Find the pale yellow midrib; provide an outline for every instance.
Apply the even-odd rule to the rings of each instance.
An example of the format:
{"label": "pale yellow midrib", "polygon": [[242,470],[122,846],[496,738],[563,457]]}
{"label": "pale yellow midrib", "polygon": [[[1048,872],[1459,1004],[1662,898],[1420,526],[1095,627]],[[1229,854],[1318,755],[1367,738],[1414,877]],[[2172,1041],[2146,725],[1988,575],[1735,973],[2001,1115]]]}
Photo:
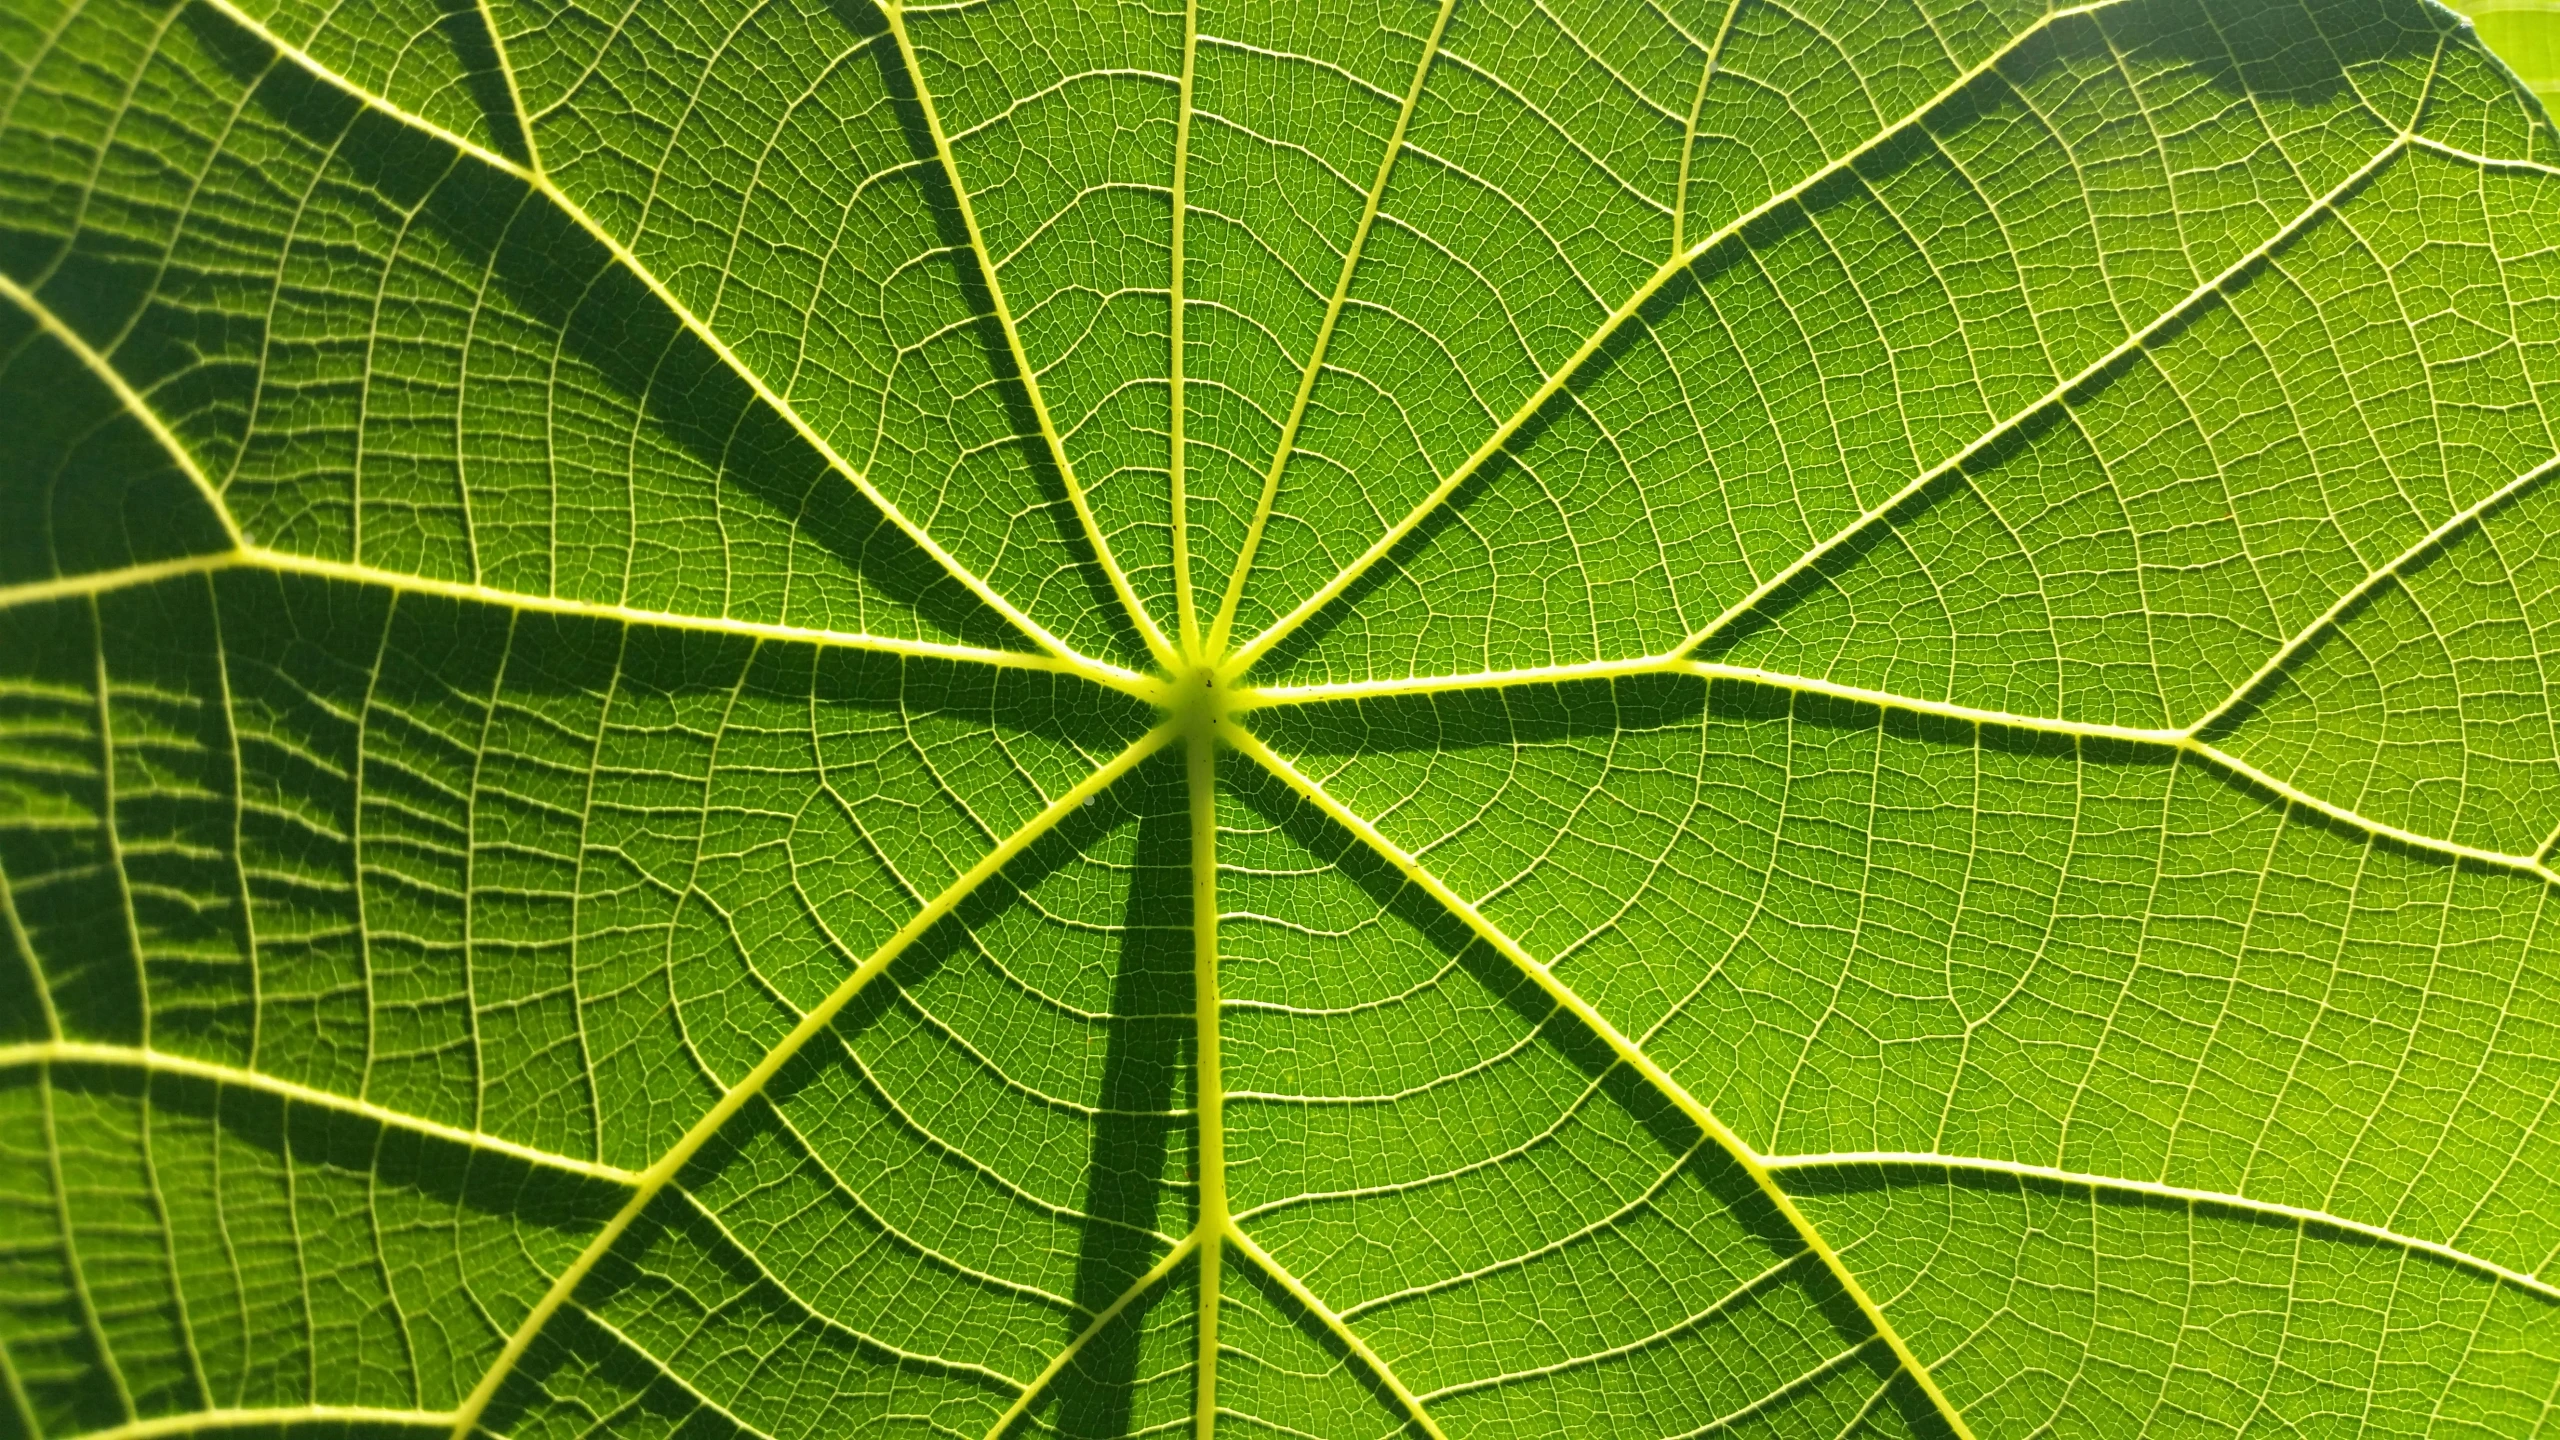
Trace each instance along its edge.
{"label": "pale yellow midrib", "polygon": [[1198,1440],[1215,1440],[1217,1374],[1223,1257],[1234,1235],[1227,1185],[1223,1108],[1226,1098],[1221,1044],[1218,928],[1216,758],[1209,712],[1204,708],[1191,714],[1184,744],[1194,951],[1194,1119],[1198,1177],[1199,1278],[1196,1323],[1194,1432]]}
{"label": "pale yellow midrib", "polygon": [[[454,132],[363,87],[280,36],[233,0],[200,0],[208,7],[306,73],[380,114],[517,180],[534,191],[598,244],[660,303],[678,324],[705,346],[834,470],[852,484],[894,526],[964,588],[1041,647],[1063,660],[1097,666],[1103,663],[1083,655],[1011,603],[935,541],[751,367],[622,242],[546,175]],[[528,147],[534,144],[529,116],[524,121]]]}
{"label": "pale yellow midrib", "polygon": [[1180,668],[1180,657],[1135,591],[1126,571],[1117,563],[1059,433],[1011,309],[993,252],[986,242],[976,212],[904,18],[904,6],[893,0],[882,0],[878,8],[888,24],[977,263],[1022,389],[1094,558],[1132,624],[1159,665],[1169,673]]}
{"label": "pale yellow midrib", "polygon": [[1999,1158],[1912,1151],[1846,1151],[1764,1156],[1761,1162],[1773,1171],[1828,1169],[1930,1169],[1990,1175],[2166,1200],[2219,1209],[2362,1237],[2408,1251],[2429,1255],[2546,1299],[2560,1303],[2560,1285],[2453,1246],[2318,1209],[2239,1194],[2084,1172]]}
{"label": "pale yellow midrib", "polygon": [[1186,0],[1171,197],[1169,289],[1169,412],[1168,461],[1172,539],[1172,557],[1180,647],[1186,662],[1200,658],[1202,642],[1191,566],[1187,476],[1186,319],[1186,234],[1188,172],[1195,110],[1195,86],[1198,40],[1198,0]]}
{"label": "pale yellow midrib", "polygon": [[1309,805],[1345,829],[1499,953],[1562,1009],[1571,1015],[1730,1156],[1820,1260],[1959,1440],[1974,1440],[1968,1422],[1863,1285],[1748,1144],[1650,1058],[1644,1050],[1420,862],[1241,727],[1230,723],[1224,730],[1231,744],[1251,757]]}
{"label": "pale yellow midrib", "polygon": [[258,1091],[293,1104],[325,1109],[481,1152],[503,1155],[530,1164],[625,1186],[636,1184],[640,1176],[619,1167],[551,1152],[483,1132],[434,1121],[260,1071],[141,1046],[66,1040],[52,1040],[0,1046],[0,1069],[60,1065],[122,1068],[190,1078],[214,1085]]}
{"label": "pale yellow midrib", "polygon": [[630,1198],[557,1278],[518,1325],[455,1415],[451,1440],[467,1440],[487,1407],[528,1348],[587,1275],[645,1209],[693,1157],[795,1054],[832,1022],[871,981],[1025,849],[1152,754],[1180,737],[1170,722],[1148,733],[1054,800],[965,871],[843,979],[827,997],[809,1011],[659,1159],[642,1172]]}

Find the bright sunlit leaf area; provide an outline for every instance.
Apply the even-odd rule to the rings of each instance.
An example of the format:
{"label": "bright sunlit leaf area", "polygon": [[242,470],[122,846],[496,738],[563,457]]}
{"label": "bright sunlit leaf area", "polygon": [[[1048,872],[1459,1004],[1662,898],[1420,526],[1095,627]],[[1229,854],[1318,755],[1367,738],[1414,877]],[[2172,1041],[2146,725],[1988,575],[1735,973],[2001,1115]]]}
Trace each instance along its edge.
{"label": "bright sunlit leaf area", "polygon": [[2560,1412],[2560,135],[2493,50],[2526,24],[2410,0],[1090,0],[366,0],[0,0],[0,1436],[1406,1438],[2532,1436]]}
{"label": "bright sunlit leaf area", "polygon": [[2479,38],[2488,44],[2548,106],[2560,106],[2560,0],[2463,0],[2460,11],[2474,19]]}

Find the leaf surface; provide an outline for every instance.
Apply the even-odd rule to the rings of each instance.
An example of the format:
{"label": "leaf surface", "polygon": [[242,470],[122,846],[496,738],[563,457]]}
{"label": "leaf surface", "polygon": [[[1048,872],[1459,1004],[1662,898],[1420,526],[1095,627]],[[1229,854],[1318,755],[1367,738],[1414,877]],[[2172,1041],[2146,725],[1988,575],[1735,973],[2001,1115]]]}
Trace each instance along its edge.
{"label": "leaf surface", "polygon": [[2421,0],[1598,4],[1574,0],[1142,5],[13,0],[0,25],[0,789],[0,1434],[1530,1436],[2541,1434],[2560,1411],[2560,871],[2560,135],[2468,24]]}

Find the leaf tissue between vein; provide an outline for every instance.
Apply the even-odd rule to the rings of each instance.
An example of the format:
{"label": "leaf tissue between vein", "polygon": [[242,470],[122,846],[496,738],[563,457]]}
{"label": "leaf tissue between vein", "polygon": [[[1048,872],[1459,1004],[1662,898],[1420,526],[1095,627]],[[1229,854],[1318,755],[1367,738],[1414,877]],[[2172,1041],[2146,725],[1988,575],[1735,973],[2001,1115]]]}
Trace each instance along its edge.
{"label": "leaf tissue between vein", "polygon": [[398,0],[325,12],[252,0],[27,0],[0,25],[0,980],[1,1437],[273,1432],[1323,1436],[2114,1435],[2539,1433],[2560,1380],[2552,849],[2559,830],[2560,134],[2480,35],[2430,0],[2128,0],[1984,8],[1935,0],[1065,4],[666,0],[611,19],[542,0]]}

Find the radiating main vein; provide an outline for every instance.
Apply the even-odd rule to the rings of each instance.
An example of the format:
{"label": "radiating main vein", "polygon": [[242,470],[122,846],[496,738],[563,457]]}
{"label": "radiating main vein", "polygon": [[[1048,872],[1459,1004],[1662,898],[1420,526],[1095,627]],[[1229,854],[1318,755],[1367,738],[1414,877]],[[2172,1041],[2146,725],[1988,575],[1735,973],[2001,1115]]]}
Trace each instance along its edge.
{"label": "radiating main vein", "polygon": [[1931,1402],[1940,1417],[1961,1440],[1974,1440],[1968,1423],[1860,1281],[1748,1145],[1607,1018],[1414,857],[1241,726],[1230,722],[1223,728],[1227,742],[1253,758],[1292,791],[1358,839],[1505,958],[1558,1007],[1569,1013],[1723,1150],[1751,1177],[1757,1189],[1813,1252]]}
{"label": "radiating main vein", "polygon": [[962,901],[1072,812],[1178,736],[1178,730],[1169,723],[1150,732],[1051,803],[954,881],[851,972],[660,1158],[641,1174],[631,1197],[551,1286],[525,1317],[459,1410],[452,1428],[453,1440],[467,1440],[494,1396],[539,1333],[601,1259],[701,1148],[870,983],[904,952],[948,917]]}
{"label": "radiating main vein", "polygon": [[894,526],[964,588],[1042,648],[1065,660],[1099,666],[1026,614],[944,548],[904,512],[736,352],[627,245],[545,175],[368,90],[280,36],[232,0],[200,0],[207,7],[299,69],[372,110],[530,188],[598,244],[778,417]]}
{"label": "radiating main vein", "polygon": [[1224,1251],[1233,1233],[1227,1187],[1223,1105],[1226,1096],[1221,1053],[1217,861],[1217,817],[1214,738],[1205,711],[1194,717],[1185,741],[1194,951],[1195,1093],[1195,1146],[1198,1159],[1198,1230],[1200,1234],[1195,1403],[1196,1440],[1215,1440],[1216,1391],[1221,1273]]}
{"label": "radiating main vein", "polygon": [[1275,504],[1278,488],[1351,287],[1390,178],[1455,5],[1455,0],[1443,0],[1414,72],[1353,233],[1288,412],[1279,431],[1256,506],[1235,559],[1204,647],[1212,659],[1223,654],[1248,576]]}
{"label": "radiating main vein", "polygon": [[[2188,754],[2288,804],[2303,807],[2373,836],[2426,852],[2526,874],[2560,884],[2560,873],[2542,858],[2552,841],[2530,854],[2498,851],[2395,826],[2294,784],[2205,739],[2201,732],[2221,710],[2186,728],[2145,728],[2035,716],[1925,699],[1803,675],[1658,655],[1627,661],[1598,661],[1509,671],[1241,690],[1235,707],[1240,711],[1283,706],[1464,693],[1470,691],[1680,675],[1711,681],[1728,681],[1974,725],[2071,738],[2163,747]],[[2560,472],[2558,458],[2528,475],[2527,479]],[[2516,492],[2512,484],[2493,499]]]}
{"label": "radiating main vein", "polygon": [[1169,331],[1169,472],[1172,555],[1180,645],[1185,660],[1199,659],[1202,638],[1191,570],[1187,488],[1186,432],[1186,230],[1188,175],[1194,117],[1199,0],[1186,0],[1182,59],[1170,204]]}
{"label": "radiating main vein", "polygon": [[1160,695],[1160,684],[1121,667],[1079,656],[991,649],[979,646],[641,608],[444,580],[273,550],[253,544],[230,550],[0,587],[0,609],[108,593],[180,577],[246,570],[305,576],[414,595],[647,628],[672,629],[1014,669],[1070,675],[1149,701]]}
{"label": "radiating main vein", "polygon": [[1894,123],[1674,256],[1653,272],[1472,452],[1401,519],[1330,580],[1224,660],[1222,669],[1230,676],[1238,675],[1351,587],[1491,459],[1669,282],[1713,249],[1741,234],[1750,224],[1792,202],[1917,125],[2059,19],[2101,10],[2129,0],[2093,0],[2047,12]]}
{"label": "radiating main vein", "polygon": [[1049,455],[1094,555],[1131,623],[1158,663],[1170,672],[1180,659],[1118,564],[1068,456],[1006,296],[995,257],[986,242],[920,60],[906,27],[903,5],[896,0],[881,0],[880,9],[895,39],[913,93],[935,147],[937,159],[961,219],[1015,369]]}

